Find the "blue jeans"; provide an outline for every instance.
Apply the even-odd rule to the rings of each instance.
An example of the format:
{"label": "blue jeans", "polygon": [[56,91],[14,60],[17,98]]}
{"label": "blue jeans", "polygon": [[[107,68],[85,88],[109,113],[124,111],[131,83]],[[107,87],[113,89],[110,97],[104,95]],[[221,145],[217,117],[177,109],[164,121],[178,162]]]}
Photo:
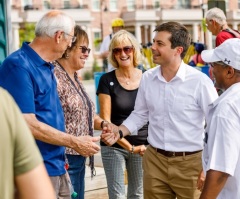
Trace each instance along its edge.
{"label": "blue jeans", "polygon": [[68,172],[73,186],[75,192],[77,192],[78,196],[74,199],[84,199],[85,185],[85,164],[86,158],[80,155],[72,155],[66,154],[68,160],[69,166]]}
{"label": "blue jeans", "polygon": [[113,147],[101,146],[101,152],[103,164],[107,180],[108,190],[109,199],[125,199],[124,172],[126,168],[127,170],[128,178],[128,182],[127,199],[143,199],[143,176],[142,161],[142,157],[138,154],[132,154],[126,150]]}

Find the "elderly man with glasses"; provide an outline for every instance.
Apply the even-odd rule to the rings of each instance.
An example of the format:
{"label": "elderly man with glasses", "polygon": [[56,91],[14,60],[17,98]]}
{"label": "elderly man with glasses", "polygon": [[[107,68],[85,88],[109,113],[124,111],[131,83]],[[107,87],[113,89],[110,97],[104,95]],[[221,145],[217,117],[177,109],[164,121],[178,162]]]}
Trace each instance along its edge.
{"label": "elderly man with glasses", "polygon": [[212,64],[213,68],[213,72],[216,83],[217,86],[224,90],[223,94],[214,102],[210,105],[208,121],[204,139],[205,145],[203,153],[203,168],[206,175],[206,180],[200,199],[213,199],[217,198],[220,199],[233,198],[235,199],[240,198],[240,122],[240,45],[240,39],[235,38],[224,41],[219,47],[212,50],[206,50],[202,52],[202,57],[204,61]]}
{"label": "elderly man with glasses", "polygon": [[45,14],[36,25],[35,32],[35,39],[30,43],[23,43],[21,48],[6,58],[0,68],[0,85],[6,89],[14,98],[21,110],[30,128],[43,157],[46,168],[56,192],[56,198],[71,199],[68,181],[65,168],[65,146],[73,149],[85,157],[94,154],[100,150],[99,146],[94,143],[100,139],[89,136],[78,137],[64,133],[65,132],[64,115],[57,91],[57,83],[53,71],[54,67],[51,62],[61,57],[67,48],[71,46],[76,39],[74,35],[74,29],[75,23],[73,19],[61,11],[54,10]]}
{"label": "elderly man with glasses", "polygon": [[224,12],[220,9],[216,7],[211,9],[206,12],[206,24],[207,28],[212,34],[216,36],[216,46],[218,46],[222,43],[227,39],[234,38],[240,38],[240,35],[238,31],[237,30],[233,30],[228,26]]}

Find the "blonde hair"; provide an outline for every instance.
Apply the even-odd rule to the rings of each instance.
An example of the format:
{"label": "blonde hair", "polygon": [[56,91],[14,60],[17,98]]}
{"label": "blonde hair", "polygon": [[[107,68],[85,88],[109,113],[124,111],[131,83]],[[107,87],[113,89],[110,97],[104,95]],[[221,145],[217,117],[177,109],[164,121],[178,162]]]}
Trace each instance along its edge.
{"label": "blonde hair", "polygon": [[130,42],[132,45],[134,49],[133,50],[133,63],[134,67],[137,67],[141,62],[142,61],[141,58],[142,57],[141,54],[140,46],[138,42],[134,36],[129,32],[125,30],[121,30],[114,34],[114,35],[112,39],[110,44],[109,49],[108,61],[110,62],[113,67],[118,68],[119,66],[117,60],[116,60],[114,55],[112,51],[116,46],[122,43],[126,42]]}

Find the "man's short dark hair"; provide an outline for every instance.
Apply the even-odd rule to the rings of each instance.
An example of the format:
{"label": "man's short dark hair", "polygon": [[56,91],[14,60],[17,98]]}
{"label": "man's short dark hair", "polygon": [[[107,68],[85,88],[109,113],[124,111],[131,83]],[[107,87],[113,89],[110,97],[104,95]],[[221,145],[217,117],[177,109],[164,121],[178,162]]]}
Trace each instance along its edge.
{"label": "man's short dark hair", "polygon": [[159,32],[164,31],[171,33],[171,38],[170,36],[169,40],[171,43],[171,47],[172,49],[178,46],[184,47],[183,48],[183,52],[181,54],[181,58],[183,59],[191,42],[191,37],[186,27],[183,25],[177,22],[165,22],[167,23],[163,23],[156,27],[157,28],[153,31]]}

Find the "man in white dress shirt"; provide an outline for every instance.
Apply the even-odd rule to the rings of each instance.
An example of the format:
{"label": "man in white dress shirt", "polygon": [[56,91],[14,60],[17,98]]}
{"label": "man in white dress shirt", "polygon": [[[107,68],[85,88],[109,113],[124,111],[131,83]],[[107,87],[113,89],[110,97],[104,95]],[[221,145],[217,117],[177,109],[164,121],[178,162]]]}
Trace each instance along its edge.
{"label": "man in white dress shirt", "polygon": [[200,199],[216,199],[214,198],[222,199],[240,199],[240,49],[240,39],[236,38],[225,40],[219,47],[212,50],[206,50],[202,52],[202,57],[204,61],[210,63],[213,67],[213,73],[216,83],[216,87],[224,90],[223,94],[214,102],[210,105],[210,109],[207,128],[206,127],[205,140],[205,145],[203,153],[203,167],[206,174],[206,180]]}
{"label": "man in white dress shirt", "polygon": [[103,141],[110,145],[123,136],[129,134],[134,135],[136,131],[149,121],[148,140],[150,145],[144,154],[143,158],[144,180],[144,199],[163,199],[172,198],[196,199],[200,197],[200,192],[197,188],[197,181],[198,175],[202,168],[201,153],[203,146],[203,138],[205,119],[208,113],[208,105],[212,103],[218,96],[212,81],[206,75],[186,64],[182,60],[190,43],[190,35],[186,28],[181,24],[174,22],[168,22],[162,24],[156,28],[152,46],[153,62],[160,65],[147,71],[143,74],[135,104],[134,110],[128,118],[122,123],[118,132],[116,127],[111,126],[111,124],[105,125],[103,133],[101,136]]}

